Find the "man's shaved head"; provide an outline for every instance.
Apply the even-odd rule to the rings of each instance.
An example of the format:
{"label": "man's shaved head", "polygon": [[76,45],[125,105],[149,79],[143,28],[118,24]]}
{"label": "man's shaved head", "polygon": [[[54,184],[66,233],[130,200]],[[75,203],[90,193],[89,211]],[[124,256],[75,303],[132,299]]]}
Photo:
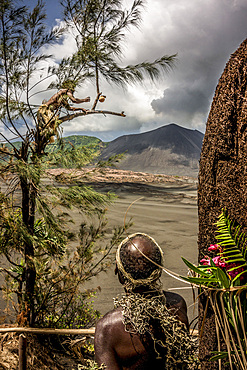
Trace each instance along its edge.
{"label": "man's shaved head", "polygon": [[[163,254],[160,248],[153,238],[145,234],[139,233],[132,235],[124,240],[119,247],[118,255],[121,263],[124,270],[123,272],[118,264],[119,269],[121,272],[121,278],[125,281],[127,276],[124,276],[124,271],[130,275],[134,280],[148,279],[155,270],[157,269],[156,280],[160,277],[161,273],[161,269],[157,265],[161,266],[163,263]],[[147,256],[148,258],[144,257]]]}

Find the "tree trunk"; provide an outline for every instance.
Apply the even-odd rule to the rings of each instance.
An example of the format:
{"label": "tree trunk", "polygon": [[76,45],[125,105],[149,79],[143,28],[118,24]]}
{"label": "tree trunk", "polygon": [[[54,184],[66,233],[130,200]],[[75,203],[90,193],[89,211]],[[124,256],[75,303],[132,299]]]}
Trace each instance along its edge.
{"label": "tree trunk", "polygon": [[[215,243],[215,223],[222,209],[226,208],[229,217],[237,223],[243,226],[243,231],[247,232],[247,39],[231,57],[218,83],[208,119],[201,155],[199,175],[198,194],[199,234],[198,240],[199,254],[199,260],[206,254],[211,256],[207,249],[209,245]],[[217,345],[213,312],[209,310],[206,318],[202,337],[200,341],[200,355],[203,370],[218,369],[218,363],[209,362],[211,349],[217,351]],[[204,315],[206,302],[205,297],[201,297],[199,303],[199,327],[201,327]],[[223,363],[222,369],[229,369]]]}
{"label": "tree trunk", "polygon": [[[28,236],[25,242],[24,248],[25,264],[25,268],[23,272],[24,290],[25,288],[24,294],[20,292],[23,297],[22,305],[20,311],[18,320],[20,324],[24,325],[28,325],[32,326],[34,322],[34,290],[36,275],[36,271],[34,261],[34,247],[32,242]],[[33,192],[33,186],[29,186],[27,179],[21,178],[22,200],[22,212],[23,222],[26,227],[28,233],[32,236],[34,231],[34,214],[35,210],[34,206],[35,202],[35,194]]]}

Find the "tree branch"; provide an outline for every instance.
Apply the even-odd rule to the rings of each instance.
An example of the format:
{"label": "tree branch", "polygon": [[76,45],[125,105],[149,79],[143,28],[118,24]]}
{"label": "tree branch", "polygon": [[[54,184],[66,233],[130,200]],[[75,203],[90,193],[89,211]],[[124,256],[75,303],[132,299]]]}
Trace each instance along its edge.
{"label": "tree branch", "polygon": [[80,116],[84,116],[92,114],[98,114],[109,115],[113,115],[117,116],[126,117],[126,116],[123,111],[121,113],[109,111],[101,110],[86,110],[86,112],[80,112],[72,114],[69,114],[65,116],[59,118],[59,121],[62,123],[66,121],[69,121]]}
{"label": "tree branch", "polygon": [[22,265],[17,264],[11,260],[8,254],[6,252],[5,256],[9,263],[17,267],[22,267]]}
{"label": "tree branch", "polygon": [[93,111],[94,111],[98,102],[99,98],[101,94],[102,93],[98,92],[93,105],[91,109]]}
{"label": "tree branch", "polygon": [[18,135],[13,131],[11,129],[4,121],[5,120],[1,119],[0,120],[7,129],[14,135],[15,135],[16,138],[18,138]]}
{"label": "tree branch", "polygon": [[5,272],[9,275],[15,280],[19,281],[20,279],[16,276],[15,276],[9,271],[5,268],[0,268],[0,271],[4,271]]}
{"label": "tree branch", "polygon": [[[0,146],[0,154],[6,154],[6,155],[15,157],[15,154],[14,153],[10,153],[10,152],[3,150]],[[1,159],[2,161],[2,158]]]}
{"label": "tree branch", "polygon": [[[17,103],[18,109],[18,110],[20,113],[20,115],[25,124],[26,127],[29,134],[31,131],[31,130],[23,114],[23,112],[21,108],[20,101],[19,97],[18,99],[18,94],[15,86],[15,99]],[[29,107],[29,111],[30,109],[30,105],[28,105]]]}
{"label": "tree branch", "polygon": [[[9,145],[12,146],[13,149],[16,157],[19,158],[19,153],[16,147],[12,144],[10,140],[6,138],[4,134],[0,133],[0,134]],[[10,155],[11,155],[11,153],[7,153]]]}
{"label": "tree branch", "polygon": [[[29,88],[29,92],[39,84],[46,80],[46,79],[50,78],[55,75],[54,72],[53,74],[46,76],[38,81],[38,82],[33,85]],[[34,96],[43,92],[47,92],[47,90],[55,90],[55,88],[50,89],[48,88],[49,89],[40,90],[34,93],[29,96],[29,99]]]}

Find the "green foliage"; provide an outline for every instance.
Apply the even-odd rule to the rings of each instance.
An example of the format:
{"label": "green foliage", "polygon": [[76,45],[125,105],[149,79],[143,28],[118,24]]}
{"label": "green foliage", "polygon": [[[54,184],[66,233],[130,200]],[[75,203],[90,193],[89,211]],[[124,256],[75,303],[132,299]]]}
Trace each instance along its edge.
{"label": "green foliage", "polygon": [[74,248],[66,249],[66,252],[58,258],[48,258],[47,255],[42,255],[43,248],[37,249],[37,257],[35,260],[37,275],[37,280],[35,293],[36,301],[36,321],[38,325],[50,327],[77,328],[89,327],[94,325],[99,313],[93,309],[91,298],[96,294],[93,290],[87,290],[83,289],[84,283],[100,273],[106,270],[112,263],[114,256],[112,253],[113,247],[123,239],[124,228],[115,227],[111,235],[106,232],[107,228],[106,211],[98,210],[97,214],[91,224],[85,222],[81,224],[79,236],[80,243]]}
{"label": "green foliage", "polygon": [[241,281],[246,282],[247,269],[246,248],[246,242],[247,240],[245,234],[241,232],[241,228],[238,224],[236,227],[226,214],[226,211],[222,211],[216,224],[217,226],[217,231],[216,238],[218,241],[217,250],[218,248],[218,257],[219,264],[215,264],[213,259],[204,260],[209,264],[200,264],[196,267],[184,258],[182,258],[184,262],[194,274],[196,276],[183,277],[183,279],[189,282],[211,288],[223,288],[227,289],[233,286],[241,285]]}
{"label": "green foliage", "polygon": [[145,3],[141,0],[134,0],[130,9],[123,9],[122,1],[118,0],[87,0],[82,2],[77,0],[62,0],[65,20],[71,28],[72,26],[77,34],[76,42],[78,50],[73,56],[63,60],[57,69],[52,70],[56,72],[58,80],[57,85],[59,88],[65,80],[72,79],[78,83],[84,82],[86,78],[93,78],[96,82],[97,93],[101,92],[99,84],[100,77],[111,83],[123,86],[130,83],[142,82],[145,76],[151,79],[152,81],[160,77],[162,70],[167,71],[173,64],[176,55],[168,56],[164,56],[152,62],[144,62],[134,65],[123,67],[118,64],[123,58],[124,54],[123,47],[127,32],[133,27],[139,27],[141,20],[141,12]]}
{"label": "green foliage", "polygon": [[26,242],[32,238],[22,221],[22,216],[20,210],[14,210],[7,206],[6,208],[2,206],[0,220],[0,253],[4,253],[6,255],[12,255],[12,250],[16,250],[18,252],[23,251],[25,242]]}
{"label": "green foliage", "polygon": [[215,315],[216,331],[218,338],[218,344],[223,339],[228,351],[223,350],[213,351],[211,361],[214,361],[228,358],[229,369],[234,365],[238,369],[245,369],[247,362],[246,332],[247,330],[247,303],[246,294],[247,280],[246,237],[239,225],[235,225],[229,218],[224,210],[220,215],[216,224],[217,226],[216,237],[218,244],[209,246],[209,251],[217,251],[217,256],[213,258],[205,257],[198,266],[195,266],[183,258],[183,260],[190,270],[190,276],[181,278],[194,285],[200,286],[208,298]]}
{"label": "green foliage", "polygon": [[99,311],[95,310],[93,306],[94,301],[91,299],[96,295],[97,291],[86,290],[85,292],[77,292],[76,297],[70,297],[71,299],[66,302],[62,301],[62,304],[59,304],[59,311],[53,307],[52,313],[48,313],[43,319],[40,323],[42,326],[46,326],[50,328],[55,327],[68,329],[70,328],[74,328],[78,329],[83,328],[89,328],[96,324],[96,320],[100,319],[100,315]]}
{"label": "green foliage", "polygon": [[[97,103],[102,98],[99,85],[100,76],[110,82],[124,86],[129,83],[143,81],[145,74],[152,80],[158,78],[163,70],[171,67],[175,56],[163,57],[155,61],[140,63],[135,66],[120,67],[117,62],[123,55],[122,43],[129,28],[138,26],[143,5],[142,0],[134,0],[132,7],[128,10],[122,10],[122,1],[118,0],[62,0],[67,27],[74,32],[77,49],[75,53],[57,63],[57,67],[46,68],[44,62],[50,60],[51,56],[44,53],[47,47],[58,40],[65,30],[54,28],[50,31],[46,29],[44,3],[40,0],[30,9],[25,6],[19,6],[16,0],[2,0],[0,6],[0,121],[3,128],[0,133],[3,142],[0,147],[0,175],[7,189],[4,195],[0,191],[0,254],[6,258],[10,267],[0,271],[6,275],[6,285],[3,289],[9,300],[15,293],[18,299],[19,325],[34,325],[36,321],[42,323],[50,314],[64,324],[64,310],[69,311],[69,304],[78,306],[80,301],[74,301],[78,286],[101,269],[103,261],[97,263],[93,262],[93,254],[102,253],[94,244],[101,234],[101,228],[90,227],[88,237],[82,247],[76,253],[82,257],[76,264],[70,261],[70,240],[72,235],[67,224],[72,221],[68,211],[76,208],[83,216],[90,215],[99,219],[102,226],[101,216],[106,206],[114,198],[112,194],[101,194],[85,184],[75,171],[63,171],[56,175],[46,170],[52,167],[69,168],[77,169],[95,162],[101,143],[96,139],[89,139],[93,145],[88,146],[88,139],[84,137],[78,147],[78,138],[72,137],[61,141],[62,130],[61,125],[65,122],[81,116],[85,118],[94,113],[113,114],[124,117],[123,113],[96,110]],[[69,102],[80,104],[90,99],[75,98],[73,94],[76,88],[86,80],[93,78],[96,86],[96,98],[90,109],[76,108]],[[47,82],[46,88],[63,88],[50,97],[48,101],[35,104],[33,98],[42,92],[40,86]],[[113,239],[116,243],[118,239],[114,232]],[[58,140],[51,146],[56,135]],[[96,239],[88,245],[90,238]],[[85,266],[91,265],[89,271]],[[99,167],[104,167],[101,161]],[[109,164],[114,163],[111,158]],[[113,246],[111,241],[109,249]]]}
{"label": "green foliage", "polygon": [[[18,7],[15,1],[9,0],[2,0],[0,8],[0,61],[0,72],[1,76],[0,83],[0,87],[2,103],[1,105],[0,116],[3,122],[7,127],[11,126],[10,131],[17,137],[24,138],[20,132],[16,124],[14,124],[14,120],[18,120],[18,125],[23,125],[28,127],[25,115],[34,118],[34,114],[28,100],[29,94],[32,88],[30,85],[32,77],[42,68],[40,62],[48,59],[49,55],[42,54],[40,51],[43,47],[55,41],[61,35],[61,30],[54,29],[50,32],[46,32],[44,21],[46,16],[44,10],[44,2],[38,1],[36,6],[30,12],[26,6]],[[26,102],[22,97],[23,93],[27,98]],[[22,124],[18,118],[25,120]]]}
{"label": "green foliage", "polygon": [[239,266],[247,268],[246,250],[247,244],[247,239],[245,235],[241,230],[240,225],[235,226],[233,221],[230,220],[225,211],[223,211],[219,217],[219,219],[217,222],[217,227],[218,231],[216,237],[220,246],[222,246],[222,251],[220,254],[221,257],[226,259],[228,263],[233,263],[239,265],[232,268],[231,271],[235,271]]}
{"label": "green foliage", "polygon": [[197,268],[184,258],[182,256],[182,259],[186,265],[190,268],[190,270],[194,272],[196,276],[192,276],[186,277],[181,276],[181,278],[195,285],[200,285],[204,287],[217,288],[229,288],[230,284],[230,280],[229,279],[226,275],[224,271],[221,270],[221,268],[215,266],[215,265],[211,259],[211,264],[210,269],[208,266],[200,265]]}
{"label": "green foliage", "polygon": [[109,193],[106,195],[96,192],[92,187],[86,186],[82,184],[81,186],[70,186],[66,188],[62,187],[58,187],[48,186],[46,187],[53,196],[52,203],[68,208],[76,207],[85,211],[89,211],[89,210],[93,212],[94,208],[108,203],[112,200],[114,196]]}
{"label": "green foliage", "polygon": [[105,370],[106,368],[107,367],[103,364],[100,366],[98,366],[96,362],[92,360],[86,360],[84,364],[82,365],[78,365],[78,370]]}
{"label": "green foliage", "polygon": [[[71,148],[71,146],[76,148],[80,147],[84,147],[97,148],[104,145],[102,141],[96,137],[83,135],[71,135],[63,138],[62,139],[64,149]],[[48,147],[50,148],[54,151],[52,148],[57,148],[59,143],[55,143],[52,145]]]}
{"label": "green foliage", "polygon": [[[94,290],[87,290],[83,289],[84,284],[99,273],[107,270],[115,256],[112,252],[113,248],[123,239],[124,228],[120,227],[115,227],[110,235],[107,227],[106,210],[97,209],[91,225],[86,221],[80,225],[79,244],[74,248],[67,246],[68,238],[63,240],[59,239],[56,232],[47,229],[44,219],[37,220],[35,224],[35,232],[33,238],[35,246],[35,253],[33,260],[35,264],[36,278],[34,294],[35,316],[36,325],[40,326],[61,328],[80,328],[93,326],[100,313],[94,310],[92,298],[95,294]],[[8,259],[12,267],[1,270],[6,274],[5,284],[3,288],[6,296],[8,292],[8,301],[16,308],[13,295],[18,288],[18,304],[23,305],[23,292],[21,288],[25,272],[24,255],[24,249],[19,236],[14,233],[9,243],[1,244],[1,251]],[[20,219],[16,216],[12,226]],[[19,233],[20,228],[17,224],[16,228]],[[9,230],[8,238],[12,234]],[[13,250],[17,251],[13,256]]]}
{"label": "green foliage", "polygon": [[95,148],[86,146],[78,147],[70,146],[70,148],[59,148],[51,153],[48,155],[49,167],[68,168],[75,168],[79,169],[93,163],[94,159],[97,158],[98,152]]}
{"label": "green foliage", "polygon": [[[47,146],[45,152],[49,154],[50,153],[55,153],[59,151],[62,151],[71,150],[72,148],[77,149],[81,148],[82,149],[86,149],[90,150],[94,153],[101,149],[106,144],[101,141],[101,140],[97,138],[92,136],[80,135],[73,135],[65,137],[64,137],[48,145]],[[12,145],[8,143],[4,144],[1,144],[2,148],[6,150],[10,150],[12,149]],[[22,145],[21,141],[17,141],[12,143],[15,148],[20,149]],[[0,149],[0,154],[1,152],[1,147]]]}
{"label": "green foliage", "polygon": [[33,241],[36,247],[37,255],[41,256],[43,255],[55,257],[56,256],[60,256],[64,254],[66,246],[66,242],[69,240],[69,236],[60,229],[56,227],[48,227],[48,226],[44,219],[37,219],[34,226],[34,232]]}

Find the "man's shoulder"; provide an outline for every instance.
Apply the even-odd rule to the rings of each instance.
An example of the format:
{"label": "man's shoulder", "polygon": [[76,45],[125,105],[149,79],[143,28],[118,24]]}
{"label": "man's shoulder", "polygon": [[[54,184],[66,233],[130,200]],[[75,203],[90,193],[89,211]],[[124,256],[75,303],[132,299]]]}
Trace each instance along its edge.
{"label": "man's shoulder", "polygon": [[95,336],[94,340],[96,351],[110,351],[114,350],[117,353],[119,350],[119,345],[126,345],[127,347],[131,344],[129,340],[129,336],[125,329],[123,322],[122,310],[119,308],[111,311],[107,313],[97,322],[95,330]]}
{"label": "man's shoulder", "polygon": [[168,291],[163,291],[163,292],[165,296],[167,305],[170,306],[184,305],[184,304],[186,305],[184,298],[180,295],[179,294]]}
{"label": "man's shoulder", "polygon": [[114,309],[106,313],[97,323],[96,327],[96,331],[100,331],[107,332],[112,331],[122,325],[122,312],[120,308],[116,309]]}
{"label": "man's shoulder", "polygon": [[170,312],[174,315],[182,322],[186,325],[187,329],[189,328],[189,324],[187,314],[187,306],[185,301],[183,297],[176,293],[164,291],[163,292],[166,298],[166,305]]}

